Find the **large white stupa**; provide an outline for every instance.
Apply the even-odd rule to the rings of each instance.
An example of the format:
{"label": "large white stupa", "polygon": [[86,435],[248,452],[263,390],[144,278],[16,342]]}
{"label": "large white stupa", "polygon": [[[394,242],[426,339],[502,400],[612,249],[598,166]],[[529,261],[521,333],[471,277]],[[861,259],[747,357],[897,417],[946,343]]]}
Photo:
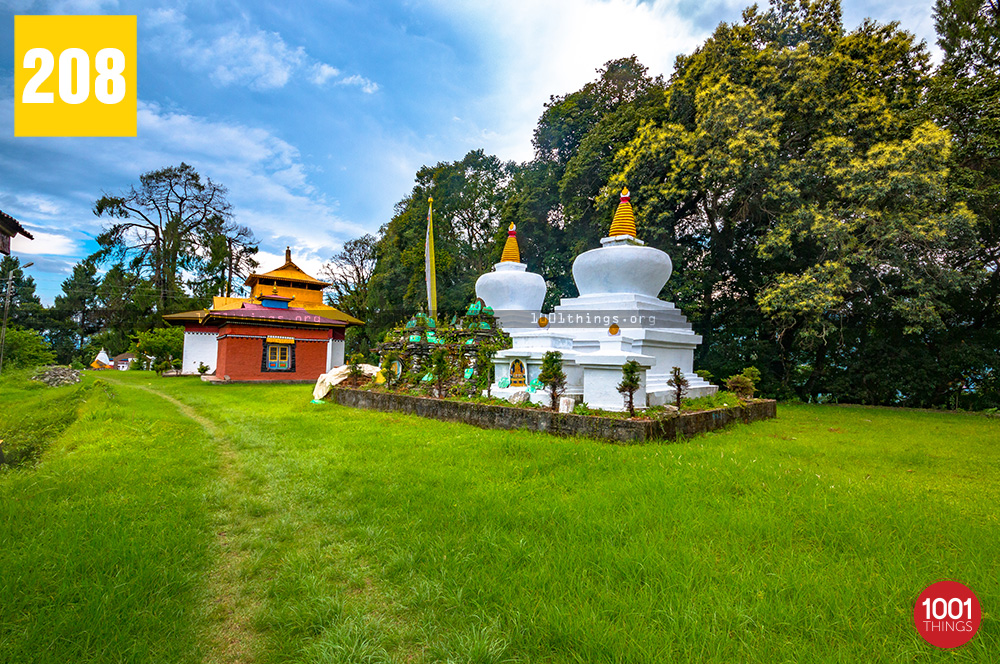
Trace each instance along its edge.
{"label": "large white stupa", "polygon": [[523,328],[530,329],[537,326],[546,291],[545,282],[541,275],[526,271],[526,264],[520,262],[520,254],[516,236],[516,226],[512,222],[508,229],[508,235],[500,262],[493,266],[493,271],[480,276],[475,285],[477,297],[483,300],[485,305],[492,308],[504,330],[509,333]]}
{"label": "large white stupa", "polygon": [[[544,317],[534,313],[544,298],[544,280],[540,295],[532,291],[531,307],[525,307],[523,320],[531,319],[534,325],[503,329],[511,334],[513,348],[496,353],[494,360],[496,382],[492,387],[493,394],[505,397],[526,389],[535,401],[546,402],[547,396],[536,386],[544,353],[555,349],[562,353],[567,382],[565,395],[579,398],[593,408],[624,410],[624,401],[617,388],[622,378],[621,368],[628,360],[636,360],[643,369],[642,386],[635,396],[636,405],[660,405],[673,400],[674,389],[666,384],[673,367],[680,367],[689,382],[687,396],[696,397],[714,393],[718,388],[693,373],[693,352],[701,341],[681,312],[671,303],[657,299],[672,272],[669,255],[638,240],[628,189],[624,189],[607,238],[601,239],[601,247],[580,254],[573,263],[573,275],[580,297],[562,299],[559,306]],[[492,306],[479,284],[489,276],[491,293],[503,291],[498,282],[504,280],[510,292],[520,292],[518,282],[505,280],[509,272],[498,270],[480,278],[476,293]]]}

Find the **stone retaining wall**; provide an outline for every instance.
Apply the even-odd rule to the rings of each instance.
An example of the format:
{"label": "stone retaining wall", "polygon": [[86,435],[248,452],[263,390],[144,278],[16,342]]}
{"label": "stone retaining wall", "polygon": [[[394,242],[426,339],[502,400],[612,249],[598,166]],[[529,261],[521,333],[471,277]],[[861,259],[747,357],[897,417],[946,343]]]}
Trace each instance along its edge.
{"label": "stone retaining wall", "polygon": [[588,437],[624,444],[633,444],[691,436],[721,428],[737,422],[747,423],[776,417],[776,402],[772,400],[760,400],[741,406],[684,414],[674,418],[651,421],[631,420],[558,413],[544,410],[452,401],[405,395],[334,387],[327,398],[341,405],[385,412],[402,412],[440,420],[465,423],[489,429],[523,429],[548,432],[555,435]]}

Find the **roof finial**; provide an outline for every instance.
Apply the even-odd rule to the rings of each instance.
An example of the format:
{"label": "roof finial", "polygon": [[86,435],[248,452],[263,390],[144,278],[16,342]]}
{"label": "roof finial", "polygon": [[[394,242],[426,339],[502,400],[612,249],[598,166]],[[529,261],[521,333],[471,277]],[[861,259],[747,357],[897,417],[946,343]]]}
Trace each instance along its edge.
{"label": "roof finial", "polygon": [[519,249],[516,237],[516,225],[512,222],[509,226],[507,239],[502,253],[501,262],[509,262],[520,263]]}
{"label": "roof finial", "polygon": [[635,219],[630,200],[630,194],[626,186],[621,193],[620,203],[614,215],[609,235],[609,237],[613,237],[623,235],[627,235],[636,238],[636,232]]}
{"label": "roof finial", "polygon": [[290,247],[286,246],[285,257],[286,263],[290,263],[291,261],[291,256]]}

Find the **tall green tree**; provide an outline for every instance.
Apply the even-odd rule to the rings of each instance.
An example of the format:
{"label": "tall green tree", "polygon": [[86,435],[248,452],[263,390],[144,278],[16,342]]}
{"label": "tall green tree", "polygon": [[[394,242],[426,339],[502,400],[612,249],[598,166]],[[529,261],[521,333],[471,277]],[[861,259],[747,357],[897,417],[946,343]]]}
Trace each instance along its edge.
{"label": "tall green tree", "polygon": [[457,311],[464,308],[474,293],[474,281],[498,259],[501,248],[498,242],[502,206],[509,196],[515,166],[477,150],[469,153],[460,161],[439,163],[435,166],[421,168],[416,175],[416,183],[410,195],[396,205],[394,218],[383,227],[376,249],[376,260],[369,284],[367,320],[381,332],[418,309],[427,309],[424,270],[428,199],[433,198],[438,308],[440,312]]}
{"label": "tall green tree", "polygon": [[182,269],[197,268],[199,263],[198,251],[211,230],[229,222],[232,216],[232,207],[228,201],[226,188],[208,178],[203,179],[195,169],[186,163],[175,166],[145,173],[140,176],[138,185],[118,194],[105,194],[95,203],[94,212],[98,217],[109,218],[109,223],[97,239],[100,249],[93,258],[99,263],[109,260],[123,263],[131,270],[149,279],[157,292],[157,311],[160,315],[185,308],[190,305],[188,293],[183,288]]}
{"label": "tall green tree", "polygon": [[546,277],[549,285],[545,306],[553,306],[559,298],[577,294],[570,270],[573,258],[582,251],[596,247],[599,239],[606,234],[613,205],[599,196],[614,170],[613,157],[633,136],[641,122],[665,115],[662,100],[664,85],[662,78],[651,76],[634,55],[607,62],[597,71],[598,77],[575,92],[551,97],[534,132],[535,159],[518,171],[504,214],[503,225],[513,222],[518,228],[523,260]]}
{"label": "tall green tree", "polygon": [[346,242],[341,251],[337,252],[323,268],[322,273],[332,285],[326,296],[328,304],[354,316],[365,316],[368,304],[369,285],[377,262],[377,239],[370,233],[359,238]]}
{"label": "tall green tree", "polygon": [[206,222],[199,234],[196,258],[192,260],[195,275],[191,280],[190,285],[194,294],[207,300],[213,296],[234,297],[243,291],[242,283],[259,265],[255,258],[258,251],[257,241],[250,228],[219,217],[213,217]]}
{"label": "tall green tree", "polygon": [[[636,182],[640,232],[653,244],[672,251],[678,268],[668,285],[705,337],[700,360],[721,376],[752,360],[765,367],[765,385],[811,398],[843,380],[843,353],[873,324],[920,341],[946,328],[953,298],[969,284],[974,218],[963,204],[945,199],[945,184],[951,147],[948,134],[925,120],[922,98],[930,77],[926,50],[898,27],[866,21],[851,33],[843,31],[838,1],[797,2],[777,0],[765,11],[750,7],[739,25],[722,25],[695,54],[679,59],[666,100],[668,120],[646,123],[618,158],[620,173],[612,179],[608,195],[625,183]],[[925,402],[934,385],[908,394]],[[894,378],[884,374],[877,380],[888,388]],[[846,372],[862,369],[850,362]]]}
{"label": "tall green tree", "polygon": [[155,311],[157,293],[150,281],[126,269],[120,264],[114,264],[104,275],[97,290],[97,307],[100,314],[102,329],[91,338],[91,343],[99,349],[103,347],[111,354],[115,355],[128,351],[133,345],[133,336],[138,332],[149,330],[159,321]]}
{"label": "tall green tree", "polygon": [[934,15],[939,45],[944,53],[943,67],[955,74],[963,76],[991,75],[995,77],[1000,60],[1000,3],[996,0],[936,0]]}
{"label": "tall green tree", "polygon": [[97,277],[97,268],[93,261],[86,259],[74,265],[71,275],[62,282],[60,295],[56,296],[50,314],[53,324],[49,334],[54,349],[60,362],[67,363],[77,360],[90,362],[83,352],[91,337],[103,328],[105,322],[98,306],[98,290],[101,282]]}
{"label": "tall green tree", "polygon": [[984,394],[997,394],[988,387],[1000,378],[1000,5],[994,0],[938,0],[935,5],[935,19],[943,58],[930,88],[930,112],[935,121],[950,131],[953,143],[948,177],[949,199],[955,202],[965,202],[976,217],[977,247],[972,256],[979,268],[968,271],[970,277],[977,277],[953,301],[947,333],[934,340],[935,355],[933,364],[952,377],[950,384],[938,390],[938,398],[951,394],[959,404],[968,388],[977,395],[973,398],[979,406],[1000,405],[1000,394],[981,401]]}
{"label": "tall green tree", "polygon": [[[366,325],[350,327],[346,331],[345,341],[350,351],[368,355],[373,347],[381,341],[385,323],[379,313],[369,310],[369,297],[370,285],[377,262],[378,239],[370,233],[349,241],[322,267],[321,276],[332,285],[325,295],[328,304],[365,321]],[[390,324],[395,321],[395,316],[391,314],[384,317]]]}
{"label": "tall green tree", "polygon": [[21,267],[22,263],[17,257],[3,256],[0,260],[0,307],[4,306],[8,285],[8,276],[12,277],[10,282],[11,288],[11,296],[8,308],[8,325],[41,331],[45,330],[47,325],[45,313],[40,299],[36,294],[36,285],[34,279],[26,274]]}

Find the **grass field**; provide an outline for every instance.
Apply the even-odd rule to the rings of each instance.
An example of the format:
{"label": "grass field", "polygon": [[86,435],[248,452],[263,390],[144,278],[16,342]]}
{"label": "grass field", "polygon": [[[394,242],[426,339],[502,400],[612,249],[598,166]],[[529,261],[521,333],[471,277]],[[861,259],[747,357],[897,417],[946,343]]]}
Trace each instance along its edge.
{"label": "grass field", "polygon": [[[525,432],[498,432],[410,417],[311,404],[308,385],[210,386],[191,379],[111,372],[86,377],[83,385],[49,389],[6,377],[0,382],[0,434],[6,451],[41,449],[39,464],[0,472],[0,662],[930,662],[1000,662],[1000,421],[973,415],[827,406],[781,405],[777,419],[668,445],[625,447]],[[912,626],[913,602],[927,585],[949,577],[975,590],[985,612],[979,633],[966,646],[946,652],[924,642]]]}

